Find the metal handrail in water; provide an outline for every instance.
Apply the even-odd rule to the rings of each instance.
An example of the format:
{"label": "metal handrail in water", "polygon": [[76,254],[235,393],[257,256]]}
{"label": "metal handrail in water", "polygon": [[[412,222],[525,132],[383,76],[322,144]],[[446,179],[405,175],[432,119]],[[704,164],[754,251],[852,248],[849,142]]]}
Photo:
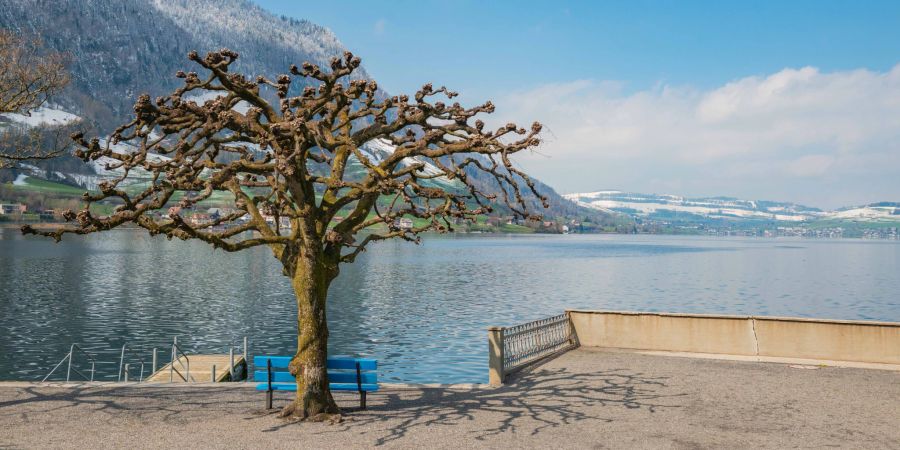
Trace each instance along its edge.
{"label": "metal handrail in water", "polygon": [[[125,367],[124,361],[125,357],[126,351],[131,352],[132,356],[137,358],[140,363],[140,374],[139,381],[143,380],[145,361],[139,356],[138,356],[134,350],[127,347],[127,343],[122,346],[120,358],[120,362],[118,376],[118,382],[122,382],[123,374],[123,367]],[[125,381],[128,381],[128,375],[126,372],[125,377]]]}
{"label": "metal handrail in water", "polygon": [[[70,377],[73,370],[79,375],[87,381],[93,381],[94,379],[96,362],[92,355],[87,352],[78,345],[73,343],[70,348],[70,352],[41,380],[41,383],[45,382],[62,364],[68,360],[68,365],[67,369],[66,382],[70,382]],[[77,349],[91,361],[91,375],[89,378],[76,368],[72,367],[75,349]]]}
{"label": "metal handrail in water", "polygon": [[[230,365],[229,372],[231,381],[235,381],[236,377],[235,370],[235,346],[232,340],[232,344],[229,348],[229,359]],[[247,360],[248,356],[248,339],[245,335],[243,338],[243,345],[241,349],[243,356],[245,364],[250,364]]]}
{"label": "metal handrail in water", "polygon": [[[77,349],[91,361],[91,376],[89,381],[93,381],[94,378],[96,361],[92,356],[79,346],[73,343],[70,349],[70,353],[74,353],[74,350]],[[73,358],[69,358],[69,365],[68,369],[69,371],[73,370],[72,365]],[[77,373],[87,380],[89,379],[76,368],[75,371]],[[69,378],[69,374],[67,374],[67,382]]]}
{"label": "metal handrail in water", "polygon": [[[178,373],[179,377],[186,382],[190,382],[190,361],[188,355],[181,350],[177,343],[177,336],[173,340],[171,356],[170,371],[170,382],[174,382],[174,373]],[[184,375],[174,367],[176,362],[182,365],[186,370]],[[179,354],[185,358],[186,365],[180,362],[180,357],[176,358]]]}

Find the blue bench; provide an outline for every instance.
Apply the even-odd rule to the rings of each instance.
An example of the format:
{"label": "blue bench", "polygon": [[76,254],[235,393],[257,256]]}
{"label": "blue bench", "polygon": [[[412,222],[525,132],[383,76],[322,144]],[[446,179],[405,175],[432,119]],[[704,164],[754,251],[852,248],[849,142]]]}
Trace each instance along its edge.
{"label": "blue bench", "polygon": [[[368,359],[345,357],[327,358],[327,373],[330,391],[357,391],[360,395],[360,409],[366,409],[366,392],[378,391],[377,376],[377,361],[373,359]],[[267,409],[272,409],[272,401],[273,391],[297,391],[296,378],[288,372],[288,366],[292,358],[291,356],[254,356],[255,369],[254,374],[254,381],[258,382],[256,389],[267,391],[266,404]]]}

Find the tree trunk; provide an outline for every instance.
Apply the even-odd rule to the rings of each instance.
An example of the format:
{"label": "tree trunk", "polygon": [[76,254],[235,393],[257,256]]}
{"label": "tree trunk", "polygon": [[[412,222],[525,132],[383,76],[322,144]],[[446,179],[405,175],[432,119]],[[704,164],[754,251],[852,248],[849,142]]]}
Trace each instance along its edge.
{"label": "tree trunk", "polygon": [[326,315],[326,303],[328,287],[338,272],[324,263],[321,254],[311,257],[308,253],[298,257],[292,280],[292,284],[296,297],[298,309],[297,323],[298,329],[298,346],[297,351],[289,366],[290,373],[296,377],[297,393],[295,401],[284,408],[281,416],[317,420],[334,420],[340,412],[330,392],[327,376],[327,345],[328,333]]}

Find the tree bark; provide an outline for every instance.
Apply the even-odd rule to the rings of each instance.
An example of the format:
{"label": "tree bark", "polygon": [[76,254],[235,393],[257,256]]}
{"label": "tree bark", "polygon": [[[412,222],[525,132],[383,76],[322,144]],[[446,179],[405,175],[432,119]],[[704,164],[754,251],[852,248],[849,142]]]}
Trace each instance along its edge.
{"label": "tree bark", "polygon": [[298,344],[297,351],[289,366],[290,373],[296,377],[297,387],[297,394],[294,402],[285,407],[281,415],[302,419],[331,420],[340,412],[330,392],[327,375],[327,348],[328,332],[326,314],[326,304],[328,287],[337,274],[336,265],[332,266],[326,264],[321,252],[304,252],[298,256],[292,280],[292,285],[296,296],[298,311],[297,319],[298,333]]}

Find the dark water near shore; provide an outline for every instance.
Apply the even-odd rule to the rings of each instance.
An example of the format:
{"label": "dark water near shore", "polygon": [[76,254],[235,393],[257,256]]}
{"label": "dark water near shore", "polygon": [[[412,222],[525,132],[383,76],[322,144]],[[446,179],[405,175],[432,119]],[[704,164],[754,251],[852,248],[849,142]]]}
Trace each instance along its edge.
{"label": "dark water near shore", "polygon": [[[514,324],[560,313],[567,308],[578,308],[792,316],[900,321],[900,243],[848,240],[737,239],[657,236],[505,236],[471,235],[456,237],[426,237],[422,246],[398,242],[376,244],[353,265],[345,266],[331,291],[328,308],[331,353],[376,357],[381,363],[380,377],[386,381],[423,382],[485,382],[487,378],[486,326]],[[138,348],[149,363],[150,349],[157,346],[164,361],[173,336],[190,352],[227,352],[228,346],[248,335],[251,354],[290,354],[295,347],[295,306],[287,279],[266,249],[228,254],[196,242],[169,242],[133,231],[120,231],[81,238],[68,238],[62,243],[21,237],[16,229],[0,229],[0,379],[39,380],[64,356],[73,341],[99,357],[98,379],[115,379],[122,343]]]}

